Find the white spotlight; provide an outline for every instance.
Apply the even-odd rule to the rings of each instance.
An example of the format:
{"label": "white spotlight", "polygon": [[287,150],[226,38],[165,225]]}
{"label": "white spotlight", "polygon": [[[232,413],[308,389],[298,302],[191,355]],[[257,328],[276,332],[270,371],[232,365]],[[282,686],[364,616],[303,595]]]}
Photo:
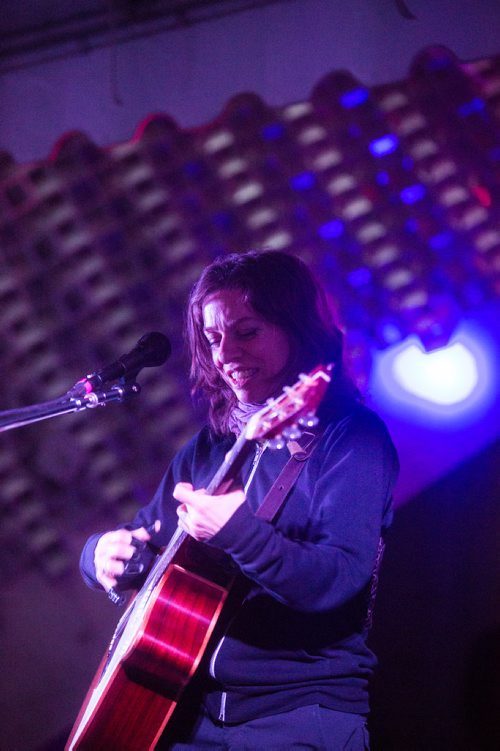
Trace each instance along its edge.
{"label": "white spotlight", "polygon": [[468,398],[474,391],[478,382],[478,370],[475,358],[471,351],[462,343],[457,342],[438,350],[427,352],[421,347],[414,343],[410,344],[395,356],[392,365],[394,378],[404,390],[412,394],[433,403],[448,406],[458,404]]}
{"label": "white spotlight", "polygon": [[447,346],[434,351],[426,352],[419,338],[414,335],[384,350],[374,353],[369,389],[374,403],[394,414],[417,423],[447,426],[454,429],[478,420],[497,398],[499,381],[498,376],[498,345],[488,331],[492,324],[486,314],[484,324],[469,320],[462,320],[453,334]]}

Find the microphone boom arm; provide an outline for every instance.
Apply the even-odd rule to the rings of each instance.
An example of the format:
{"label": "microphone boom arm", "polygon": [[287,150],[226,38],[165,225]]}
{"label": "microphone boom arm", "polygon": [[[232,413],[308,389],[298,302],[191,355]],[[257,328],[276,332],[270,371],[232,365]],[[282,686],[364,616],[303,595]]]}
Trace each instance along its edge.
{"label": "microphone boom arm", "polygon": [[98,407],[114,402],[122,402],[131,397],[140,393],[140,384],[123,379],[123,381],[106,390],[99,390],[93,391],[83,396],[73,397],[66,396],[50,401],[36,404],[26,407],[0,412],[0,432],[19,427],[56,416]]}

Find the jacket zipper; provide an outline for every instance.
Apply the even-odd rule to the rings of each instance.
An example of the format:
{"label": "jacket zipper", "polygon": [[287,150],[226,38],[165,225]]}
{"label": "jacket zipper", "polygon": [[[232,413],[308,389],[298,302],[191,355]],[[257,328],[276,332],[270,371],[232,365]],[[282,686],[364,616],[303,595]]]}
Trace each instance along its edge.
{"label": "jacket zipper", "polygon": [[[244,487],[244,492],[246,493],[255,473],[262,454],[266,447],[267,443],[257,443],[256,450],[249,475]],[[209,667],[209,674],[216,680],[215,671],[215,663],[226,635],[234,619],[234,616],[228,624],[224,634],[221,638],[214,651],[210,660]],[[221,723],[225,721],[225,715],[227,696],[227,692],[223,691],[221,694],[218,719]]]}

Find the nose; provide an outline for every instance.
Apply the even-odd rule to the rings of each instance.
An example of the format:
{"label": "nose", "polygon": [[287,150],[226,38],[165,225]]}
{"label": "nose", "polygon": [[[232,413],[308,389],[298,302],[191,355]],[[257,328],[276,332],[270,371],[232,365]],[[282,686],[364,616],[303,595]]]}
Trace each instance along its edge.
{"label": "nose", "polygon": [[217,361],[221,363],[221,365],[234,361],[239,354],[241,349],[233,337],[224,334],[221,339],[217,351]]}

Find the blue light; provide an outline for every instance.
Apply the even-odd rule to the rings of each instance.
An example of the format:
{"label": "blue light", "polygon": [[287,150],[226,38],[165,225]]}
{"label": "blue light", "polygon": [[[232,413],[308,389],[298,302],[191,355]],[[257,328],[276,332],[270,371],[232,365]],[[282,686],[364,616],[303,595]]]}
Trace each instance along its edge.
{"label": "blue light", "polygon": [[461,105],[458,109],[458,114],[464,117],[484,110],[485,106],[485,101],[479,98],[480,97],[476,97],[471,100]]}
{"label": "blue light", "polygon": [[419,201],[424,197],[425,193],[425,187],[421,184],[414,184],[407,187],[401,190],[400,195],[402,201],[407,204],[413,204]]}
{"label": "blue light", "polygon": [[376,157],[382,157],[395,151],[399,144],[397,137],[391,134],[386,135],[374,140],[369,144],[369,148],[372,154]]}
{"label": "blue light", "polygon": [[371,281],[372,277],[371,273],[369,269],[365,267],[361,267],[349,273],[347,276],[348,281],[351,286],[357,288],[368,285]]}
{"label": "blue light", "polygon": [[205,170],[205,166],[201,160],[189,162],[185,164],[183,169],[185,174],[191,178],[195,179],[199,178],[204,174]]}
{"label": "blue light", "polygon": [[321,237],[326,240],[335,239],[341,236],[344,230],[344,225],[340,220],[336,219],[328,222],[324,224],[319,227],[318,232]]}
{"label": "blue light", "polygon": [[409,218],[405,223],[404,226],[407,231],[412,233],[416,233],[418,229],[418,223],[416,219],[412,217],[413,218]]}
{"label": "blue light", "polygon": [[449,246],[453,238],[452,233],[448,231],[444,231],[433,236],[429,239],[429,245],[432,249],[437,251],[442,250]]}
{"label": "blue light", "polygon": [[407,155],[406,155],[402,158],[401,163],[402,167],[407,171],[411,171],[415,168],[415,163],[413,158]]}
{"label": "blue light", "polygon": [[495,345],[486,333],[470,321],[463,321],[457,328],[446,347],[426,352],[419,338],[414,335],[375,355],[370,384],[374,399],[394,413],[407,416],[414,422],[447,424],[451,426],[476,421],[492,402],[496,392]]}
{"label": "blue light", "polygon": [[277,140],[283,136],[285,132],[285,127],[280,123],[274,123],[269,125],[268,125],[262,129],[262,137],[266,140],[272,141]]}
{"label": "blue light", "polygon": [[356,107],[365,102],[368,98],[369,94],[367,89],[361,88],[356,88],[342,95],[340,99],[341,104],[344,108],[351,109]]}
{"label": "blue light", "polygon": [[376,178],[377,183],[382,186],[386,186],[390,183],[390,178],[389,173],[385,172],[386,171],[382,171],[377,173]]}
{"label": "blue light", "polygon": [[386,322],[381,326],[380,331],[380,336],[382,340],[385,344],[392,345],[401,340],[401,332],[399,328],[395,323],[391,322]]}
{"label": "blue light", "polygon": [[230,212],[226,211],[222,211],[216,213],[212,215],[212,223],[216,226],[225,231],[229,231],[234,224],[234,217]]}
{"label": "blue light", "polygon": [[309,172],[305,172],[294,176],[290,181],[293,188],[298,191],[307,190],[314,186],[316,179],[314,173]]}

